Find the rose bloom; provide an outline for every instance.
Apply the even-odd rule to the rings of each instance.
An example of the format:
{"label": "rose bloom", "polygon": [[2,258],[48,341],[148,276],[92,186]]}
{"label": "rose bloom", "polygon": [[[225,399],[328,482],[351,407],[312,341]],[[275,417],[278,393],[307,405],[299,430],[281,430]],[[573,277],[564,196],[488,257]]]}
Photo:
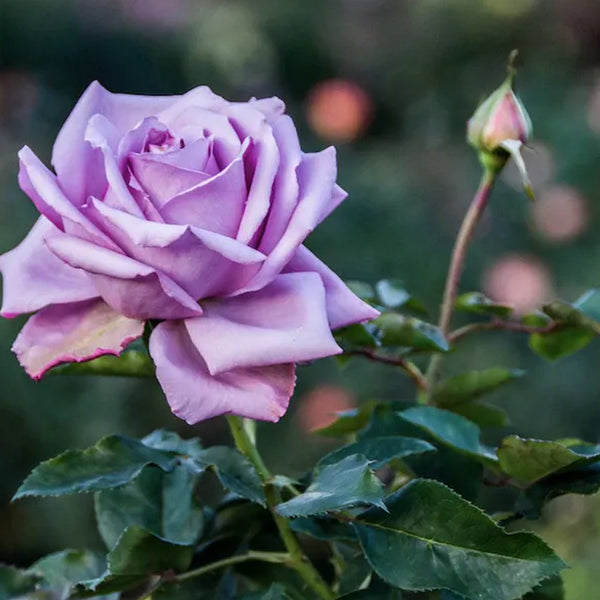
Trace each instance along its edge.
{"label": "rose bloom", "polygon": [[332,271],[302,245],[308,234],[340,204],[347,194],[336,183],[336,156],[333,147],[317,153],[302,153],[294,126],[281,100],[272,98],[232,104],[201,86],[181,96],[155,97],[113,94],[94,82],[82,96],[57,137],[52,156],[53,174],[27,146],[20,151],[19,184],[42,215],[21,244],[0,258],[4,284],[2,317],[34,312],[17,338],[12,349],[30,376],[37,379],[57,363],[89,360],[104,354],[116,354],[143,334],[146,322],[151,322],[149,348],[160,384],[174,413],[190,423],[228,413],[276,422],[286,411],[295,383],[295,363],[341,353],[330,330],[373,318],[379,313],[356,297]]}

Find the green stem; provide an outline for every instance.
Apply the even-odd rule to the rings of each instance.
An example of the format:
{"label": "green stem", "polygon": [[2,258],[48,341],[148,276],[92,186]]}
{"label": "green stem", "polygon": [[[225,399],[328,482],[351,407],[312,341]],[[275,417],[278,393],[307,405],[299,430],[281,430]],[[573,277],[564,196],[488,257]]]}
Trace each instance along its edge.
{"label": "green stem", "polygon": [[281,564],[290,564],[291,558],[290,554],[286,553],[253,551],[250,551],[244,554],[232,556],[203,566],[177,576],[175,580],[180,582],[199,577],[222,568],[249,561],[257,561]]}
{"label": "green stem", "polygon": [[335,596],[303,552],[295,535],[291,529],[287,520],[274,509],[281,501],[278,489],[271,482],[272,477],[250,436],[241,417],[229,415],[227,420],[237,448],[253,463],[262,481],[268,507],[278,529],[281,538],[289,554],[288,564],[300,575],[310,589],[320,598],[324,600],[334,600]]}
{"label": "green stem", "polygon": [[[444,336],[448,335],[459,283],[465,263],[466,254],[474,233],[477,224],[487,204],[499,171],[495,169],[485,168],[480,183],[462,223],[454,245],[452,256],[447,276],[438,326]],[[428,393],[422,392],[418,395],[419,404],[427,404],[430,400],[432,391],[439,371],[442,355],[437,354],[432,357],[426,375]]]}

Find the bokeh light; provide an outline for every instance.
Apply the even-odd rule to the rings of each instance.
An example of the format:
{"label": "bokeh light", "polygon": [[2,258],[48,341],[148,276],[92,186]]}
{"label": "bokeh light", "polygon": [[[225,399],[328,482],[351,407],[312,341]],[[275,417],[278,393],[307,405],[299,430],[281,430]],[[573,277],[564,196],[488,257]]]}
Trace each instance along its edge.
{"label": "bokeh light", "polygon": [[312,129],[320,136],[331,141],[348,142],[357,138],[367,129],[372,113],[372,102],[365,90],[355,83],[347,80],[327,80],[314,87],[308,96],[306,105],[307,119]]}
{"label": "bokeh light", "polygon": [[535,202],[531,204],[531,221],[534,231],[545,240],[557,243],[564,243],[574,239],[584,232],[587,227],[589,219],[589,212],[586,198],[576,189],[572,186],[557,184],[543,189],[537,196]]}
{"label": "bokeh light", "polygon": [[352,394],[347,390],[339,386],[328,384],[318,386],[297,400],[298,404],[298,411],[296,415],[302,430],[308,432],[324,427],[332,423],[336,418],[336,413],[342,411],[354,408],[355,404],[355,400]]}
{"label": "bokeh light", "polygon": [[537,309],[551,297],[553,288],[552,279],[548,268],[537,258],[522,254],[508,254],[501,257],[491,265],[484,275],[483,282],[484,293],[497,302],[512,306],[517,313],[523,314]]}

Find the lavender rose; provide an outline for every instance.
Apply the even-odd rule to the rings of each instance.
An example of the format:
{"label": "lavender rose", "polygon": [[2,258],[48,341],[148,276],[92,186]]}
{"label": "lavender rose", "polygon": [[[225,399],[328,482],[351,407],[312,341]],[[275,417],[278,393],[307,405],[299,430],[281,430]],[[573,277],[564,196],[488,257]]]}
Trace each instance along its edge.
{"label": "lavender rose", "polygon": [[306,237],[347,195],[336,184],[336,157],[333,147],[318,153],[302,153],[293,123],[277,97],[232,104],[201,86],[181,96],[153,97],[113,94],[94,82],[82,96],[57,137],[51,158],[56,174],[47,169],[27,146],[20,151],[19,184],[42,215],[21,244],[0,258],[0,266],[4,279],[2,317],[34,312],[12,346],[27,374],[38,380],[50,367],[63,362],[89,360],[103,354],[119,354],[126,345],[142,335],[146,320],[154,323],[148,346],[159,380],[174,413],[190,423],[225,413],[275,421],[285,413],[295,384],[295,363],[340,353],[330,330],[375,317],[378,312],[358,299],[333,272],[302,245]]}

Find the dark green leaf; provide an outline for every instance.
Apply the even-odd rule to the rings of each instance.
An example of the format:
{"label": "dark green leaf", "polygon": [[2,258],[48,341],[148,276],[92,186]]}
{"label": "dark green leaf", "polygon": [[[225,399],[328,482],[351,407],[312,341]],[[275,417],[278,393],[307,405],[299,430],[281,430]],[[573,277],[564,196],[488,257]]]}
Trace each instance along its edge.
{"label": "dark green leaf", "polygon": [[194,457],[203,451],[199,438],[183,439],[174,432],[163,430],[156,430],[141,440],[143,444],[154,449],[177,453],[183,457]]}
{"label": "dark green leaf", "polygon": [[508,416],[504,410],[490,404],[483,402],[469,402],[452,407],[452,411],[464,417],[473,422],[480,427],[504,427],[509,424]]}
{"label": "dark green leaf", "polygon": [[341,597],[340,600],[402,600],[406,597],[400,590],[385,586],[386,587],[381,586],[377,589],[371,589],[356,591]]}
{"label": "dark green leaf", "polygon": [[383,494],[382,485],[369,467],[369,461],[362,455],[351,455],[334,464],[326,466],[317,473],[312,483],[304,493],[288,501],[278,505],[277,510],[282,516],[289,517],[310,516],[359,505],[370,505],[383,506]]}
{"label": "dark green leaf", "polygon": [[125,530],[115,546],[107,556],[109,573],[113,575],[142,575],[159,574],[172,569],[178,572],[183,571],[189,566],[193,555],[193,546],[179,545],[167,542],[138,526],[132,526]]}
{"label": "dark green leaf", "polygon": [[505,305],[499,304],[488,298],[479,292],[471,292],[460,295],[456,300],[455,305],[456,310],[472,313],[498,317],[505,319],[509,317],[513,311],[512,307]]}
{"label": "dark green leaf", "polygon": [[227,446],[216,446],[203,450],[194,457],[194,463],[202,470],[209,468],[214,471],[224,487],[234,493],[242,497],[265,506],[266,504],[262,483],[254,467],[247,458],[235,449]]}
{"label": "dark green leaf", "polygon": [[366,559],[358,542],[352,543],[339,541],[332,544],[333,554],[333,563],[339,585],[336,591],[340,594],[346,594],[366,587],[372,575],[372,570],[370,565]]}
{"label": "dark green leaf", "polygon": [[381,280],[376,284],[377,300],[385,307],[391,309],[405,309],[421,315],[426,315],[427,311],[421,301],[415,298],[408,292],[404,288],[402,282],[395,280]]}
{"label": "dark green leaf", "polygon": [[567,467],[579,467],[594,463],[600,460],[600,450],[595,447],[591,454],[589,450],[579,452],[577,448],[569,448],[559,443],[555,442],[531,439],[523,439],[517,436],[511,436],[502,440],[497,452],[501,468],[510,476],[526,483],[532,483]]}
{"label": "dark green leaf", "polygon": [[363,324],[357,324],[339,329],[334,332],[335,341],[346,351],[351,351],[357,348],[373,348],[379,345],[378,341],[371,331],[371,326]]}
{"label": "dark green leaf", "polygon": [[525,371],[498,367],[493,367],[485,370],[467,372],[448,379],[436,387],[433,394],[433,400],[436,405],[442,408],[453,408],[458,405],[474,400],[504,384],[522,376]]}
{"label": "dark green leaf", "polygon": [[527,533],[508,534],[478,508],[470,504],[439,482],[423,480],[414,480],[388,498],[386,502],[389,514],[375,508],[358,516],[354,524],[367,558],[378,575],[392,585],[405,590],[419,591],[434,588],[445,588],[463,596],[469,600],[514,600],[531,590],[533,586],[562,569],[565,565],[539,538]]}
{"label": "dark green leaf", "polygon": [[460,416],[448,411],[429,406],[418,406],[400,412],[401,417],[412,424],[422,428],[438,441],[468,455],[492,464],[498,461],[495,453],[489,448],[480,443],[480,430],[475,424]]}
{"label": "dark green leaf", "polygon": [[144,575],[114,575],[106,572],[99,577],[95,579],[80,582],[76,587],[76,591],[77,597],[85,598],[90,597],[98,598],[100,594],[103,599],[106,595],[129,590],[135,587],[141,586],[149,579]]}
{"label": "dark green leaf", "polygon": [[98,492],[95,497],[96,516],[100,533],[108,548],[112,548],[127,527],[137,525],[169,542],[185,545],[194,545],[202,534],[204,519],[202,508],[195,501],[194,492],[199,476],[184,466],[179,466],[167,474],[154,467],[146,467],[135,480],[120,488]]}
{"label": "dark green leaf", "polygon": [[294,519],[290,523],[290,527],[295,531],[323,541],[336,540],[356,540],[356,534],[349,524],[345,523],[326,517],[299,517]]}
{"label": "dark green leaf", "polygon": [[279,584],[275,583],[268,589],[269,590],[249,593],[239,597],[235,600],[290,600],[290,596],[286,592],[285,588]]}
{"label": "dark green leaf", "polygon": [[598,333],[598,323],[587,315],[581,310],[577,306],[560,301],[556,301],[543,306],[544,313],[548,315],[553,320],[567,325],[578,326],[586,328],[593,332]]}
{"label": "dark green leaf", "polygon": [[546,333],[535,333],[530,336],[529,341],[529,346],[535,353],[548,360],[553,361],[567,356],[576,352],[586,346],[593,338],[595,334],[585,327],[565,325]]}
{"label": "dark green leaf", "polygon": [[355,433],[366,426],[374,409],[378,402],[372,400],[362,404],[357,408],[336,413],[336,420],[331,424],[323,428],[316,430],[316,434],[334,437],[339,437]]}
{"label": "dark green leaf", "polygon": [[125,350],[120,356],[108,355],[104,355],[89,361],[77,363],[70,363],[58,366],[52,369],[49,373],[59,375],[88,375],[111,376],[136,377],[155,377],[155,366],[147,352],[135,350]]}
{"label": "dark green leaf", "polygon": [[339,461],[349,455],[358,454],[365,456],[371,463],[371,469],[380,469],[393,459],[435,450],[434,446],[425,441],[420,439],[398,436],[388,436],[384,437],[374,437],[364,438],[354,443],[344,446],[333,451],[322,458],[317,465],[316,470],[321,469],[325,466]]}
{"label": "dark green leaf", "polygon": [[565,599],[563,582],[561,576],[556,576],[547,580],[534,590],[523,597],[523,600],[563,600]]}
{"label": "dark green leaf", "polygon": [[53,496],[83,492],[89,492],[117,487],[131,481],[146,465],[154,464],[166,471],[172,470],[176,462],[172,456],[164,452],[150,448],[136,440],[126,437],[113,435],[104,438],[95,445],[84,450],[69,450],[58,456],[42,463],[32,471],[15,494],[14,499],[30,496]]}
{"label": "dark green leaf", "polygon": [[359,439],[375,437],[396,436],[414,437],[428,439],[421,427],[416,427],[401,417],[401,411],[414,406],[413,404],[401,402],[388,402],[375,404],[366,427],[363,428],[358,434]]}
{"label": "dark green leaf", "polygon": [[10,566],[0,564],[0,600],[10,600],[33,591],[40,580],[39,576],[30,572],[25,572]]}
{"label": "dark green leaf", "polygon": [[404,347],[427,351],[445,352],[449,351],[449,345],[439,329],[435,326],[415,318],[405,316],[392,312],[385,312],[373,322],[379,330],[380,339],[383,346]]}

